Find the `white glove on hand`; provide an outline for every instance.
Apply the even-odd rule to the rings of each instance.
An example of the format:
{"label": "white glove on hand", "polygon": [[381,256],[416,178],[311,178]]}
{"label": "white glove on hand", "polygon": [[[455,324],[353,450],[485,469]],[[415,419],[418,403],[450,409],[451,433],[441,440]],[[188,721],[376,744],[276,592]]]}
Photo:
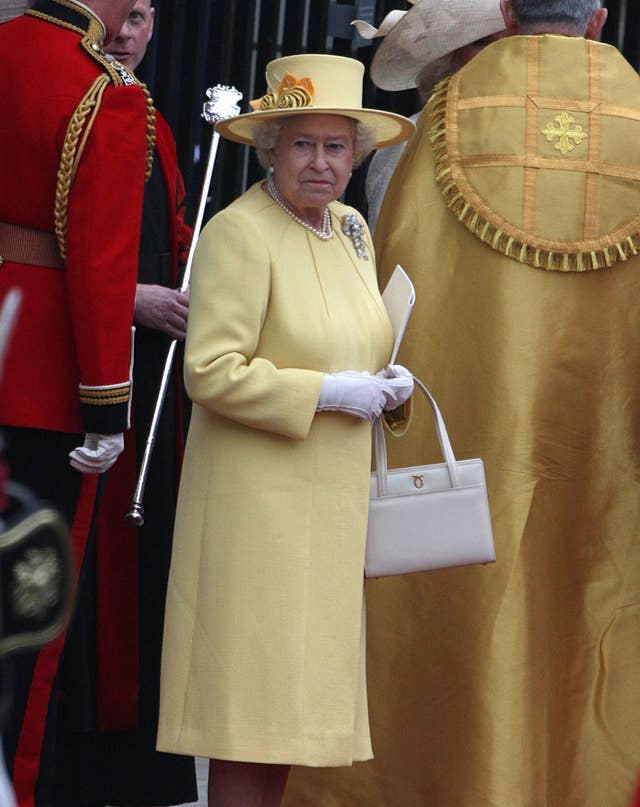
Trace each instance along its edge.
{"label": "white glove on hand", "polygon": [[75,449],[69,453],[70,465],[75,469],[83,473],[96,474],[104,473],[112,466],[124,448],[124,434],[120,433],[105,435],[101,434],[87,433],[85,437],[84,445]]}
{"label": "white glove on hand", "polygon": [[390,411],[396,409],[408,400],[412,396],[414,385],[412,373],[408,369],[401,365],[394,365],[388,364],[386,368],[380,371],[376,375],[380,378],[384,378],[389,380],[390,390],[386,392],[386,401],[384,407],[384,411]]}
{"label": "white glove on hand", "polygon": [[316,411],[340,411],[371,422],[381,414],[386,401],[386,396],[389,392],[389,381],[366,372],[350,371],[345,371],[337,373],[324,374],[322,387]]}
{"label": "white glove on hand", "polygon": [[[4,807],[16,807],[16,803],[9,779],[7,774],[2,751],[0,750],[0,804]],[[2,739],[0,736],[0,749],[2,748],[1,743]]]}

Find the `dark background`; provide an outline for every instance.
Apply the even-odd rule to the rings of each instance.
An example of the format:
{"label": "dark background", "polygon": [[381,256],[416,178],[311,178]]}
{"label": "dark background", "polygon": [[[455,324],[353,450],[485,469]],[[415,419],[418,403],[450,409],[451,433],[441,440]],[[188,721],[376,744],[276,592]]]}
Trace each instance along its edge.
{"label": "dark background", "polygon": [[[360,59],[368,69],[376,47],[355,36],[355,30],[348,24],[354,19],[363,19],[378,26],[387,11],[412,7],[406,0],[156,0],[156,32],[139,73],[149,87],[158,108],[168,120],[176,136],[179,162],[184,174],[188,197],[188,220],[193,221],[201,191],[203,173],[211,140],[211,127],[201,119],[206,88],[217,84],[232,85],[243,93],[242,111],[248,111],[248,101],[265,93],[265,66],[272,58],[303,52],[335,53]],[[262,175],[250,148],[221,139],[205,219],[229,203]],[[640,65],[640,3],[636,0],[606,0],[609,16],[603,32],[603,40],[617,46],[637,69]],[[412,114],[421,106],[416,91],[390,93],[379,90],[369,81],[367,69],[365,76],[363,106]],[[346,194],[348,202],[366,214],[364,194],[364,170],[356,171]]]}

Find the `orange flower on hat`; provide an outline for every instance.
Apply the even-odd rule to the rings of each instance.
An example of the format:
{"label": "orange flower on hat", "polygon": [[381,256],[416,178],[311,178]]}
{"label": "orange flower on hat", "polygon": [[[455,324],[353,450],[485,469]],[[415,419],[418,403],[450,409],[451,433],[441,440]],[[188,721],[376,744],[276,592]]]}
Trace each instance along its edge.
{"label": "orange flower on hat", "polygon": [[273,109],[293,109],[311,106],[314,93],[314,86],[312,81],[308,76],[299,79],[287,72],[279,85],[277,91],[269,93],[258,99],[250,101],[251,108],[255,111],[261,111]]}

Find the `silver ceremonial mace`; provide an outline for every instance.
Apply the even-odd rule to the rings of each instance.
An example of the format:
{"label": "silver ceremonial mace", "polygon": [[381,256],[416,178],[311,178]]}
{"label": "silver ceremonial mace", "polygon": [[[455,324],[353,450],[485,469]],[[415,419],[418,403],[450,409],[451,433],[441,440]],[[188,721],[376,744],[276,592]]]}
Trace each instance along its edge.
{"label": "silver ceremonial mace", "polygon": [[[167,390],[178,340],[174,339],[170,344],[164,366],[158,394],[135,489],[130,507],[125,516],[125,520],[139,527],[144,524],[144,513],[143,500],[148,471]],[[234,117],[240,113],[239,102],[243,96],[236,88],[229,86],[217,85],[206,90],[206,95],[209,100],[203,106],[202,117],[213,126],[219,121]],[[193,234],[180,291],[185,292],[189,285],[194,254],[205,211],[220,136],[214,129],[195,222],[193,229]]]}

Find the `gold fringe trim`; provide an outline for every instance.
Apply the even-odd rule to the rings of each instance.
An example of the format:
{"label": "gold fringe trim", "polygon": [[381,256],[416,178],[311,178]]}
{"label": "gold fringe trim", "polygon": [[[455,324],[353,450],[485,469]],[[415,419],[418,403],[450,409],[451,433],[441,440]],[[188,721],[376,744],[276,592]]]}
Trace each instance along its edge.
{"label": "gold fringe trim", "polygon": [[464,196],[452,174],[447,141],[447,105],[449,88],[452,77],[448,77],[436,85],[431,101],[432,121],[429,134],[435,163],[435,179],[445,203],[463,225],[482,241],[498,252],[521,263],[548,271],[581,272],[609,268],[640,253],[640,231],[635,231],[618,241],[594,250],[554,251],[532,243],[527,243],[505,232],[483,216]]}

